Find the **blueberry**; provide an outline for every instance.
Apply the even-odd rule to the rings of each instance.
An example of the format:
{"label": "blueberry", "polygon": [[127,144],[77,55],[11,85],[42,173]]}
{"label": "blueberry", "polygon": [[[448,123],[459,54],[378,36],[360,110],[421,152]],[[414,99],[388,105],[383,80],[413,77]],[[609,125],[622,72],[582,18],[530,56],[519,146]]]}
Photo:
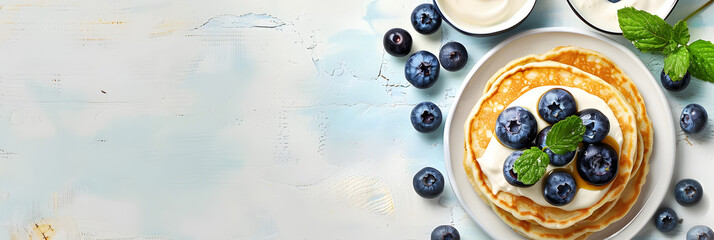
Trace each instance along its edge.
{"label": "blueberry", "polygon": [[431,240],[460,240],[460,235],[457,229],[452,226],[448,225],[442,225],[437,227],[432,231],[431,236]]}
{"label": "blueberry", "polygon": [[582,120],[586,130],[583,136],[583,142],[588,143],[595,143],[604,140],[608,133],[610,128],[610,124],[609,120],[603,113],[596,109],[585,109],[576,114],[578,114]]}
{"label": "blueberry", "polygon": [[405,30],[401,28],[393,28],[386,32],[383,38],[383,45],[386,51],[390,54],[394,56],[401,57],[405,56],[411,51],[412,45],[412,38],[410,34]]}
{"label": "blueberry", "polygon": [[503,167],[503,171],[504,177],[508,183],[514,186],[521,187],[528,187],[533,185],[534,184],[527,185],[517,180],[518,175],[513,171],[514,164],[517,159],[522,155],[523,151],[516,151],[512,153],[505,159]]}
{"label": "blueberry", "polygon": [[714,231],[710,228],[706,226],[700,225],[698,225],[691,228],[688,231],[686,235],[686,240],[714,240]]}
{"label": "blueberry", "polygon": [[435,104],[431,102],[421,102],[412,109],[410,118],[412,125],[417,131],[426,133],[428,132],[432,132],[439,128],[442,121],[442,113],[439,107]]}
{"label": "blueberry", "polygon": [[530,146],[535,138],[537,133],[537,123],[535,118],[529,111],[522,107],[515,106],[507,108],[498,115],[495,131],[498,140],[504,145],[510,148],[517,149],[521,149]]}
{"label": "blueberry", "polygon": [[411,84],[418,88],[422,89],[431,87],[437,80],[439,75],[440,67],[437,57],[433,54],[427,51],[422,50],[411,55],[408,59],[405,65],[405,77]]}
{"label": "blueberry", "polygon": [[416,31],[422,34],[431,34],[437,31],[441,25],[442,21],[441,16],[434,5],[426,3],[418,6],[412,11],[411,18],[411,22]]}
{"label": "blueberry", "polygon": [[607,184],[614,179],[618,171],[618,159],[619,157],[615,149],[609,145],[602,143],[596,143],[592,144],[587,144],[579,151],[577,159],[577,168],[579,176],[588,183],[598,186]]}
{"label": "blueberry", "polygon": [[562,206],[567,204],[572,201],[574,197],[578,190],[577,184],[574,179],[569,173],[562,171],[556,171],[549,174],[546,178],[543,193],[544,197],[546,201],[553,205],[558,206]]}
{"label": "blueberry", "polygon": [[448,71],[458,71],[464,67],[468,59],[468,54],[466,48],[461,44],[457,42],[448,42],[440,49],[439,57],[442,67]]}
{"label": "blueberry", "polygon": [[621,0],[607,0],[612,3],[616,3],[620,1]]}
{"label": "blueberry", "polygon": [[[554,166],[564,166],[571,162],[573,158],[574,159],[576,151],[572,151],[565,154],[561,155],[556,154],[549,149],[546,149],[544,152],[548,155],[550,160],[550,164]],[[542,149],[546,147],[546,141],[547,135],[551,129],[551,126],[548,126],[540,131],[537,135],[535,142],[538,148]]]}
{"label": "blueberry", "polygon": [[554,88],[546,92],[540,97],[538,105],[538,112],[540,117],[548,123],[553,124],[570,116],[577,112],[577,106],[573,95],[566,90],[558,88]]}
{"label": "blueberry", "polygon": [[662,86],[666,89],[672,91],[680,91],[687,87],[690,81],[691,76],[689,72],[687,72],[681,80],[677,81],[673,81],[663,70],[661,73],[660,78]]}
{"label": "blueberry", "polygon": [[708,115],[706,110],[701,105],[697,104],[688,104],[682,111],[680,118],[680,126],[682,130],[686,133],[696,133],[702,130],[706,124],[708,120]]}
{"label": "blueberry", "polygon": [[701,200],[703,193],[703,189],[700,183],[693,179],[684,179],[679,181],[676,185],[674,189],[674,195],[677,202],[685,206],[689,206],[697,203]]}
{"label": "blueberry", "polygon": [[653,220],[656,228],[660,231],[666,233],[671,231],[678,225],[679,221],[678,217],[675,211],[668,207],[662,207],[656,211]]}
{"label": "blueberry", "polygon": [[444,179],[442,174],[438,170],[431,167],[425,167],[415,174],[413,181],[413,186],[418,195],[425,198],[434,198],[440,195],[444,188]]}

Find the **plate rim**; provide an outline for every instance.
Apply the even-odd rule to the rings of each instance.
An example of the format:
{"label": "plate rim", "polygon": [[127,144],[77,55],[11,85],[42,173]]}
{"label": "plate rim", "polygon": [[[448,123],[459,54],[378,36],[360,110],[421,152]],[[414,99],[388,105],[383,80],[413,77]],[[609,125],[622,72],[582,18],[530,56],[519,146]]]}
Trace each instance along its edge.
{"label": "plate rim", "polygon": [[[467,208],[463,198],[461,192],[456,185],[451,158],[450,143],[450,131],[457,104],[460,101],[467,86],[475,74],[487,60],[491,59],[493,55],[505,46],[518,39],[532,35],[546,33],[570,33],[582,35],[596,39],[617,49],[633,59],[634,64],[643,69],[648,69],[641,59],[630,50],[615,41],[597,33],[570,27],[546,27],[544,28],[531,29],[516,34],[498,43],[482,56],[469,72],[464,79],[455,98],[447,116],[443,135],[444,147],[444,160],[449,184],[457,199],[462,208],[477,225],[492,238],[496,239],[497,234],[492,230],[485,227],[482,223],[478,221],[471,209]],[[643,206],[632,219],[620,229],[616,231],[606,238],[620,237],[628,229],[634,229],[626,232],[631,232],[628,238],[632,238],[643,228],[645,224],[641,224],[632,228],[632,224],[637,218],[653,216],[656,207],[649,211],[644,207],[651,204],[659,206],[664,199],[666,191],[670,188],[659,187],[654,189],[650,195],[643,201]],[[666,182],[670,186],[674,169],[674,163],[676,154],[675,135],[671,110],[669,106],[669,102],[660,87],[654,93],[658,99],[663,100],[667,105],[661,107],[665,115],[669,117],[663,120],[671,126],[666,132],[670,140],[672,148],[670,156],[665,156],[672,161],[667,161],[670,165]],[[649,77],[646,81],[656,82],[650,71]],[[664,141],[662,138],[655,141]],[[646,182],[643,187],[650,183]]]}

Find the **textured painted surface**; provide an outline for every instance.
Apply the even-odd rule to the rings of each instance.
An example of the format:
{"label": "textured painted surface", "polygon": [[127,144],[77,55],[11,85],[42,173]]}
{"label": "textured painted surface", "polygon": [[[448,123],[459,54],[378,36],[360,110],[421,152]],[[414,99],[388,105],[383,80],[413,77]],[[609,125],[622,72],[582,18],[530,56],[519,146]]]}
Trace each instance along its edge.
{"label": "textured painted surface", "polygon": [[[441,44],[453,40],[464,43],[471,57],[464,71],[453,73],[443,71],[438,84],[425,91],[410,86],[403,76],[404,59],[388,56],[381,48],[382,34],[392,26],[412,30],[407,19],[412,8],[424,1],[321,1],[122,1],[34,0],[0,2],[0,239],[425,239],[438,224],[454,224],[468,240],[485,238],[484,232],[468,217],[448,187],[440,199],[426,201],[414,193],[410,183],[414,173],[426,165],[443,170],[442,129],[429,135],[413,131],[407,116],[417,102],[433,101],[447,113],[469,68],[492,47],[505,38],[528,29],[551,26],[587,28],[562,1],[540,1],[524,23],[512,31],[493,37],[466,37],[445,24],[437,35],[421,36],[412,31],[416,48],[436,52]],[[688,137],[678,130],[678,153],[674,181],[684,177],[700,178],[706,192],[712,192],[711,164],[711,126],[702,135]],[[661,235],[649,223],[641,233],[642,238],[682,238],[688,227],[698,224],[714,225],[708,194],[697,207],[679,207],[669,195],[664,204],[674,207],[686,220],[673,236]],[[686,91],[669,95],[673,118],[691,101],[714,110],[714,102],[708,97],[714,85],[694,80]],[[709,8],[690,21],[692,39],[714,40],[714,8]],[[670,23],[682,18],[704,1],[681,1],[669,19]],[[662,66],[662,56],[637,53],[657,77]],[[627,43],[622,37],[612,36],[618,42]]]}

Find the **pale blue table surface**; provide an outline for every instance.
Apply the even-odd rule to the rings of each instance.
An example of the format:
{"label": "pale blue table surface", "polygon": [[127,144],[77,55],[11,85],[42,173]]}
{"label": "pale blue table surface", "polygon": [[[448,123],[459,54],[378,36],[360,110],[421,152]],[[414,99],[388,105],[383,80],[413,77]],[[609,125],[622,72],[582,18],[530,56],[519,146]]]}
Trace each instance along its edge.
{"label": "pale blue table surface", "polygon": [[[446,223],[455,226],[466,240],[489,238],[463,210],[449,186],[437,200],[425,200],[414,193],[410,182],[415,172],[428,165],[444,171],[443,128],[431,134],[416,133],[409,121],[409,111],[420,101],[433,101],[447,114],[466,75],[482,55],[505,38],[532,28],[564,26],[593,31],[576,17],[563,0],[541,0],[523,24],[503,34],[490,37],[465,36],[444,23],[441,32],[428,37],[418,35],[407,23],[412,8],[426,1],[398,0],[329,1],[325,0],[275,1],[188,1],[32,0],[28,1],[0,1],[0,239],[41,239],[45,233],[51,239],[427,239],[433,228]],[[700,180],[705,190],[703,202],[694,207],[680,207],[669,193],[662,204],[673,207],[685,220],[672,234],[663,235],[648,223],[638,236],[644,239],[670,238],[679,239],[695,224],[714,225],[710,193],[714,192],[712,126],[702,134],[688,137],[677,127],[677,155],[673,181],[688,177]],[[385,30],[402,26],[415,36],[415,48],[436,52],[442,43],[459,40],[470,52],[467,67],[457,73],[443,71],[436,85],[424,91],[410,86],[403,76],[404,59],[386,55],[380,43]],[[685,91],[667,94],[675,122],[684,105],[694,102],[714,111],[713,84],[694,79]],[[710,7],[689,21],[691,39],[714,40],[714,8]],[[663,56],[640,53],[621,36],[608,36],[635,52],[659,80]],[[680,1],[667,21],[671,23],[683,18],[705,1]]]}

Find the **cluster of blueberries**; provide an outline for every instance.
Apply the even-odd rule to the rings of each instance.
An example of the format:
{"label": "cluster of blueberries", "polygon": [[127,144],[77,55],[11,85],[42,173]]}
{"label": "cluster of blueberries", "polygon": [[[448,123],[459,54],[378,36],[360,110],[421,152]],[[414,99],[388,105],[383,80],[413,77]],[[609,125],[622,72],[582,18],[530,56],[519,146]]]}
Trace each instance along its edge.
{"label": "cluster of blueberries", "polygon": [[[588,183],[597,186],[605,185],[615,178],[618,168],[618,154],[613,147],[602,142],[608,134],[610,129],[609,119],[597,109],[584,109],[577,113],[577,104],[572,94],[566,90],[559,88],[554,88],[544,93],[540,98],[538,104],[538,114],[546,123],[553,124],[575,114],[581,118],[586,129],[582,141],[585,145],[578,151],[576,166],[579,176]],[[561,155],[556,154],[546,147],[546,138],[552,126],[548,126],[539,132],[535,116],[523,107],[514,106],[507,108],[499,114],[495,129],[496,136],[500,143],[512,149],[522,149],[535,146],[541,149],[549,156],[551,165],[561,167],[570,163],[576,156],[576,150]],[[575,180],[569,172],[561,171],[554,171],[546,177],[543,192],[544,197],[551,205],[562,206],[572,201],[577,191],[577,185]],[[523,154],[523,150],[517,150],[508,156],[504,161],[503,172],[505,178],[509,184],[519,187],[529,187],[534,184],[527,185],[517,180],[517,175],[513,170],[515,161]]]}
{"label": "cluster of blueberries", "polygon": [[[617,173],[618,155],[614,148],[601,142],[609,131],[609,121],[606,116],[596,109],[587,109],[576,113],[576,103],[571,94],[562,89],[554,89],[541,96],[538,112],[540,117],[552,124],[574,114],[580,116],[587,130],[582,140],[586,145],[578,151],[577,173],[587,182],[594,185],[603,185],[609,183]],[[457,42],[449,42],[442,46],[438,57],[427,51],[418,51],[409,56],[406,62],[404,73],[408,82],[417,88],[424,89],[433,86],[438,79],[440,67],[448,71],[458,71],[466,65],[468,54],[464,46]],[[545,147],[545,138],[552,127],[546,127],[538,133],[534,115],[523,108],[513,107],[505,110],[499,115],[496,130],[497,137],[501,143],[511,148],[521,149],[534,145],[541,149]],[[568,172],[557,171],[548,175],[543,193],[546,200],[553,205],[563,205],[572,201],[577,190],[576,182]],[[442,120],[442,113],[438,106],[431,102],[421,102],[412,109],[410,117],[412,125],[417,131],[426,133],[435,131],[440,127]],[[437,169],[426,167],[418,172],[413,179],[413,185],[416,192],[424,198],[435,198],[441,194],[444,188],[444,177]],[[432,34],[440,28],[442,21],[441,15],[433,4],[421,4],[412,11],[411,24],[419,34]],[[383,46],[388,54],[398,57],[408,56],[412,49],[412,36],[403,28],[393,28],[386,32],[383,38]],[[683,110],[680,117],[680,127],[686,133],[696,133],[701,131],[707,123],[708,118],[706,110],[700,104],[689,104]],[[685,179],[678,183],[674,193],[677,201],[684,205],[690,205],[699,201],[702,193],[701,185],[695,180]],[[659,210],[654,218],[656,227],[664,232],[672,231],[678,222],[676,214],[671,208],[664,207]],[[529,187],[517,180],[517,176],[513,171],[513,163],[524,152],[516,151],[507,157],[504,163],[504,176],[511,185],[522,187]],[[688,72],[682,80],[674,82],[666,73],[662,72],[660,80],[664,88],[671,91],[679,91],[686,88],[692,76]],[[461,239],[458,232],[453,226],[443,225],[433,230],[431,240],[452,239]],[[575,158],[575,151],[560,155],[546,149],[553,166],[565,166]],[[703,226],[695,226],[687,233],[687,239],[697,239],[701,236],[714,238],[714,233],[710,228]]]}
{"label": "cluster of blueberries", "polygon": [[[686,133],[698,133],[704,128],[708,120],[708,114],[704,107],[698,104],[688,104],[682,111],[680,118],[680,128]],[[687,87],[691,79],[691,75],[688,71],[680,81],[673,81],[663,70],[660,75],[660,80],[663,87],[670,91],[681,91]]]}
{"label": "cluster of blueberries", "polygon": [[[416,173],[413,179],[413,187],[419,196],[430,199],[438,197],[443,191],[445,183],[443,175],[437,169],[430,167],[425,167]],[[432,231],[431,240],[460,240],[460,235],[457,229],[450,225],[442,225],[437,227]]]}
{"label": "cluster of blueberries", "polygon": [[[693,179],[683,179],[676,184],[674,190],[674,195],[677,202],[683,206],[693,206],[701,200],[703,193],[703,189],[700,183]],[[660,207],[655,213],[653,220],[656,228],[665,233],[670,232],[675,229],[678,224],[682,221],[671,207]],[[688,230],[686,237],[687,240],[714,239],[714,231],[709,227],[701,225],[696,225]]]}
{"label": "cluster of blueberries", "polygon": [[[438,59],[434,54],[427,51],[418,51],[409,56],[406,62],[404,71],[407,81],[417,88],[422,89],[428,88],[435,84],[438,79],[440,66],[449,71],[458,71],[464,67],[468,59],[468,55],[464,46],[457,42],[449,42],[441,47]],[[442,120],[442,112],[436,104],[427,101],[417,104],[411,111],[410,118],[412,125],[417,131],[425,133],[436,131],[440,127]],[[430,167],[425,167],[415,174],[412,185],[419,196],[430,199],[438,197],[443,191],[445,183],[443,175],[437,169]],[[433,4],[421,4],[412,11],[411,18],[412,25],[419,34],[433,34],[440,28],[442,21],[441,15]],[[383,38],[383,45],[387,53],[393,56],[400,57],[406,56],[412,51],[412,38],[407,30],[400,28],[394,28],[387,31]],[[441,225],[432,230],[431,240],[442,240],[446,239],[459,240],[460,235],[457,229],[449,225]]]}
{"label": "cluster of blueberries", "polygon": [[[460,43],[451,41],[445,44],[441,48],[438,57],[430,52],[422,50],[414,53],[409,56],[405,64],[404,71],[405,77],[408,82],[415,87],[421,89],[425,89],[434,85],[438,79],[441,67],[448,71],[457,71],[463,68],[466,64],[468,60],[468,53],[465,47]],[[442,118],[442,113],[437,105],[431,102],[423,102],[418,104],[413,109],[411,113],[411,121],[413,126],[417,131],[426,133],[435,131],[439,128]],[[435,33],[440,27],[442,23],[442,18],[435,6],[432,4],[421,4],[414,9],[411,14],[411,24],[418,33],[427,35]],[[398,57],[403,57],[408,55],[412,49],[412,38],[407,30],[400,28],[394,28],[387,31],[383,38],[383,46],[388,54]]]}
{"label": "cluster of blueberries", "polygon": [[[698,104],[693,103],[684,107],[680,116],[680,126],[684,133],[697,133],[703,130],[707,123],[708,119],[708,114],[704,107]],[[677,202],[683,206],[693,206],[701,200],[703,193],[703,189],[701,185],[697,180],[691,179],[683,179],[678,182],[674,189],[674,195]],[[656,212],[653,219],[656,228],[664,233],[671,232],[682,221],[671,207],[661,207]],[[670,91],[681,91],[687,87],[691,79],[691,75],[687,72],[681,80],[674,82],[663,70],[660,76],[660,80],[663,87]],[[714,232],[711,228],[701,225],[696,225],[688,230],[686,237],[687,240],[714,239]]]}

